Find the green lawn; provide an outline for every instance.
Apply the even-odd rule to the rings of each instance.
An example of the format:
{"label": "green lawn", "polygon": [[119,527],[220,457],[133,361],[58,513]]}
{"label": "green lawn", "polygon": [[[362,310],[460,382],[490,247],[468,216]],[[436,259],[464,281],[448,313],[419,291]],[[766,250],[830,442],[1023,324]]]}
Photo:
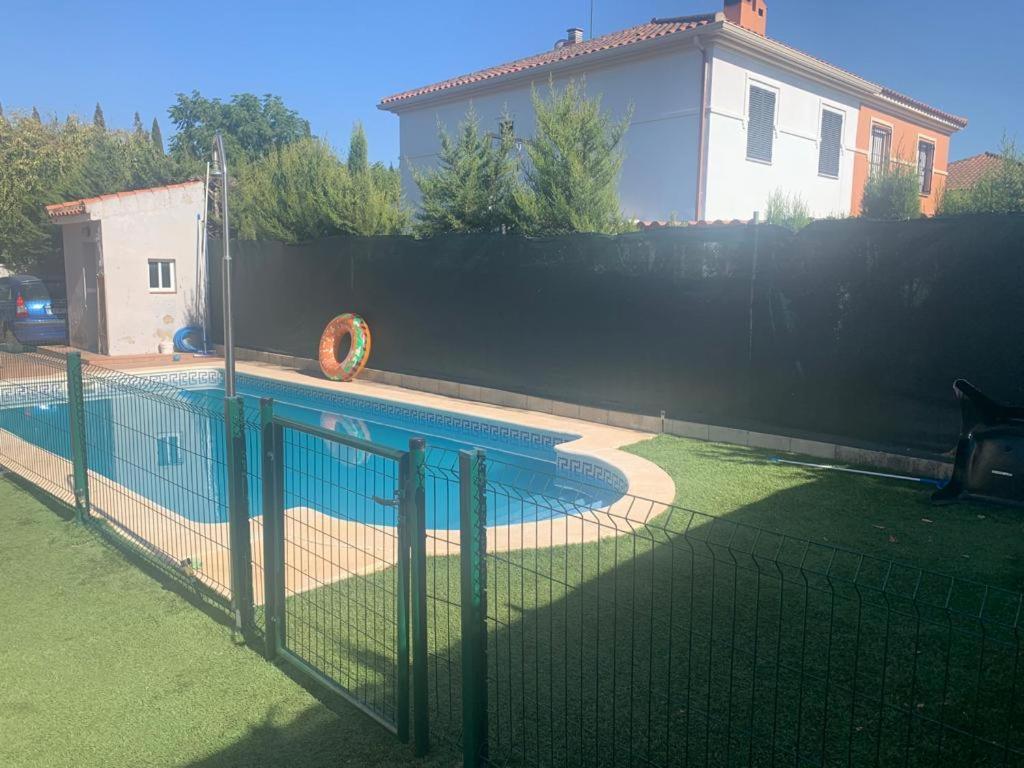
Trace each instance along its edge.
{"label": "green lawn", "polygon": [[772,452],[735,446],[662,436],[626,449],[663,467],[677,484],[676,503],[690,509],[821,543],[847,548],[1016,591],[1024,591],[1024,513],[1017,508],[992,504],[964,503],[939,508],[928,503],[932,486],[771,463]]}
{"label": "green lawn", "polygon": [[[799,760],[818,765],[989,765],[999,760],[1006,739],[1024,750],[1024,724],[1008,718],[1020,639],[997,622],[1014,619],[1015,603],[979,588],[891,562],[891,558],[1012,588],[1021,585],[1020,512],[986,504],[931,508],[925,486],[769,463],[769,453],[664,437],[631,448],[665,467],[675,478],[681,503],[715,517],[672,511],[630,535],[541,550],[497,553],[488,558],[489,642],[492,755],[518,765],[771,765]],[[359,694],[372,701],[386,694],[366,669],[388,669],[379,653],[378,612],[394,574],[387,572],[340,583],[291,598],[287,642],[297,651],[337,670],[338,679],[358,681]],[[435,741],[456,739],[460,730],[459,564],[456,558],[434,557],[427,562],[431,714]],[[792,539],[732,523],[745,523],[785,532]],[[834,548],[834,544],[859,548],[869,557]],[[984,606],[985,626],[969,618]]]}
{"label": "green lawn", "polygon": [[276,766],[388,766],[412,763],[407,749],[351,708],[340,717],[256,653],[234,642],[227,627],[143,572],[95,534],[63,518],[13,482],[2,479],[0,489],[0,765],[21,768],[184,766],[203,768]]}
{"label": "green lawn", "polygon": [[[696,519],[678,511],[629,536],[548,549],[496,554],[488,558],[491,754],[512,764],[570,765],[793,764],[796,753],[814,764],[846,764],[981,765],[999,761],[1003,742],[1024,750],[1024,724],[1005,715],[1021,640],[993,624],[982,639],[969,614],[985,601],[986,616],[1002,617],[1005,606],[979,590],[887,564],[891,558],[1012,589],[1022,586],[1021,513],[988,504],[930,508],[925,487],[766,463],[767,452],[663,437],[630,448],[664,466],[676,480],[680,504],[716,516]],[[87,531],[61,520],[22,490],[0,482],[0,555],[4,564],[0,606],[9,637],[0,651],[0,765],[364,766],[401,764],[409,755],[392,737],[353,711],[340,719],[258,655],[232,643],[228,631],[174,592],[166,591]],[[394,573],[382,572],[299,595],[288,602],[288,646],[331,671],[369,701],[389,701],[394,659],[387,638]],[[438,556],[428,561],[430,696],[435,762],[452,764],[460,720],[458,560]],[[731,524],[747,523],[801,537],[799,542]],[[877,560],[831,549],[832,544],[862,550]],[[957,608],[955,620],[934,605]],[[942,724],[981,735],[975,740]]]}

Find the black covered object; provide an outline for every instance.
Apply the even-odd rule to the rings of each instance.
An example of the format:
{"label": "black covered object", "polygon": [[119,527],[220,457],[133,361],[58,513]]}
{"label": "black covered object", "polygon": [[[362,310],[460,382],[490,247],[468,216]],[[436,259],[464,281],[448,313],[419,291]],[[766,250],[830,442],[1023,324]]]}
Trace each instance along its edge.
{"label": "black covered object", "polygon": [[961,405],[962,426],[956,452],[953,474],[949,483],[934,493],[932,499],[936,502],[951,502],[968,495],[1024,504],[1024,407],[1005,406],[992,400],[966,381],[961,379],[954,382],[954,391]]}

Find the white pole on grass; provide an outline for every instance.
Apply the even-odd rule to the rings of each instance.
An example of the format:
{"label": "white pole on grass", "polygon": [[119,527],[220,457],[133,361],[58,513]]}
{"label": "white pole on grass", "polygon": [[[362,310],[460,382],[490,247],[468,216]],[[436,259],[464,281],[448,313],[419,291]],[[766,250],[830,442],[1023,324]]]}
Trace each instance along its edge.
{"label": "white pole on grass", "polygon": [[220,177],[222,216],[223,255],[222,264],[222,280],[225,370],[225,397],[235,397],[235,362],[232,319],[231,288],[231,267],[228,192],[228,170],[222,135],[218,132],[215,138],[213,153],[213,166],[212,175]]}

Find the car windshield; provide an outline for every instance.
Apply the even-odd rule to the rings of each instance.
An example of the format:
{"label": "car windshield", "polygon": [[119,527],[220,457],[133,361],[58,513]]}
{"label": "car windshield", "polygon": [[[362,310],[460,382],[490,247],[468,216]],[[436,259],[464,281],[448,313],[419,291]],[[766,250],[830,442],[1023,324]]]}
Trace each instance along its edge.
{"label": "car windshield", "polygon": [[17,292],[22,296],[25,301],[49,300],[50,296],[45,286],[42,282],[26,282],[17,286]]}

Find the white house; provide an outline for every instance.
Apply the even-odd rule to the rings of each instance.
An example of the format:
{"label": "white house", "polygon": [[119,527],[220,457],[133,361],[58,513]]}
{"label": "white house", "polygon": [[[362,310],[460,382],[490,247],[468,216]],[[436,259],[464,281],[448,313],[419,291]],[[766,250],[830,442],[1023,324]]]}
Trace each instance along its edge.
{"label": "white house", "polygon": [[723,12],[656,20],[586,41],[580,28],[573,28],[550,51],[386,97],[378,106],[399,116],[403,192],[414,205],[420,197],[410,169],[428,169],[437,161],[439,125],[453,132],[471,105],[485,128],[496,135],[503,113],[511,117],[516,137],[528,141],[535,129],[531,90],[545,90],[551,78],[557,87],[572,79],[584,79],[588,96],[600,96],[604,108],[617,118],[632,109],[631,126],[625,138],[620,197],[624,215],[640,220],[748,219],[754,210],[762,210],[773,189],[802,196],[815,216],[857,212],[869,172],[887,162],[919,164],[923,212],[933,213],[945,176],[950,136],[967,122],[766,37],[767,6],[764,0],[725,0]]}
{"label": "white house", "polygon": [[202,316],[205,278],[202,257],[206,190],[202,180],[106,195],[47,206],[47,214],[62,230],[68,298],[69,342],[79,349],[113,355],[153,353],[181,327],[194,324]]}

